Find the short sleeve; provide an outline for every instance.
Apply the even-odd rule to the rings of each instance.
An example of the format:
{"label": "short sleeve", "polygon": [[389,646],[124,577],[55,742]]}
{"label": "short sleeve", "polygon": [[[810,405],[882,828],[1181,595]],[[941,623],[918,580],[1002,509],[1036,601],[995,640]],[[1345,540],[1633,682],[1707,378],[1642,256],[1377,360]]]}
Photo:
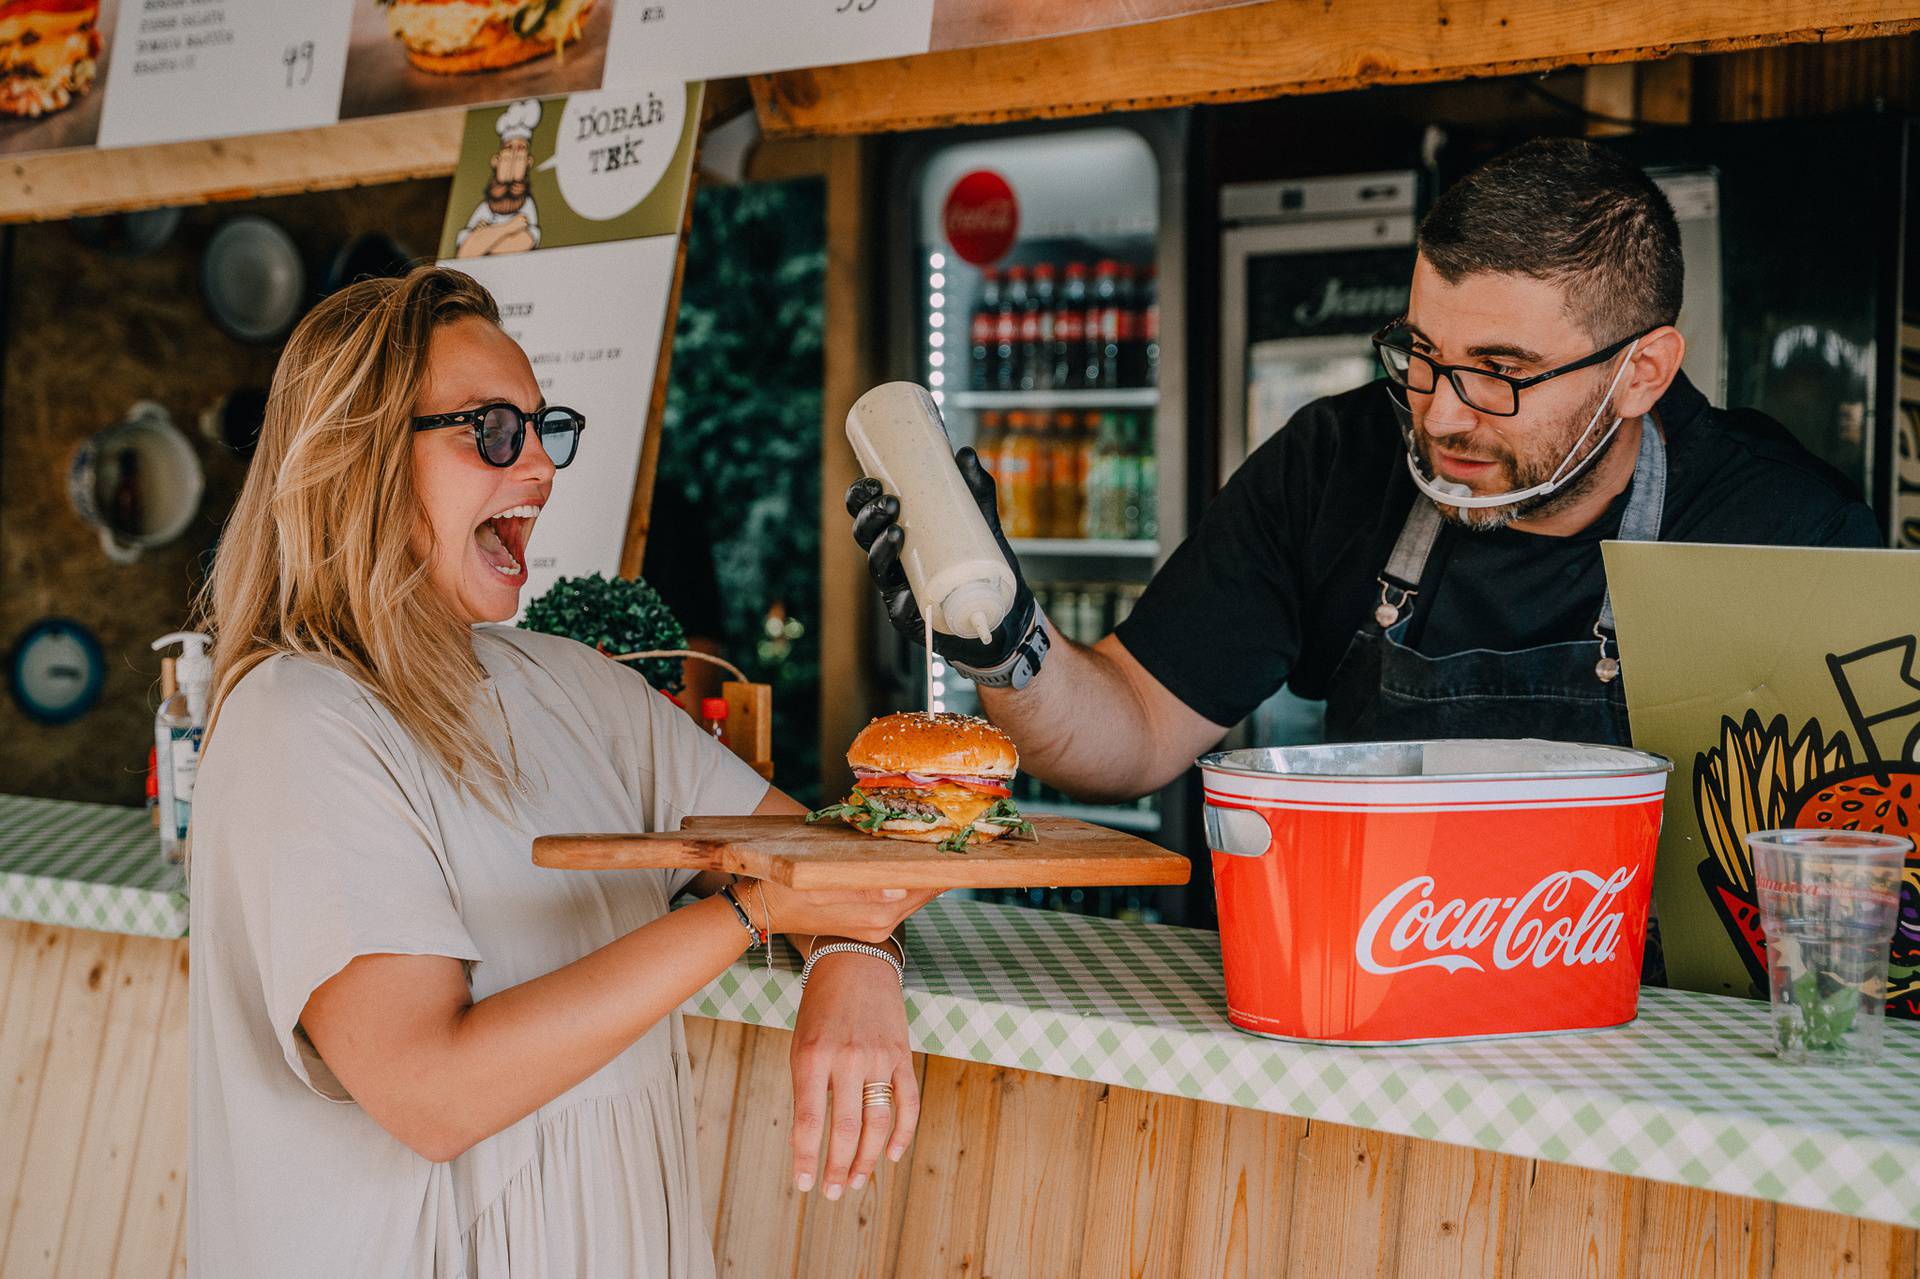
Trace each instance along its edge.
{"label": "short sleeve", "polygon": [[456,886],[439,841],[417,762],[402,756],[394,727],[349,677],[306,660],[277,657],[243,679],[221,709],[205,752],[195,796],[194,891],[212,893],[221,906],[207,921],[222,936],[195,938],[216,948],[226,960],[255,965],[268,1016],[289,1069],[321,1097],[352,1100],[297,1024],[311,994],[358,956],[373,954],[442,955],[469,962],[482,958],[461,919]]}
{"label": "short sleeve", "polygon": [[[677,830],[683,818],[692,815],[738,815],[752,812],[768,794],[771,785],[730,750],[700,728],[688,714],[629,667],[617,666],[617,682],[634,728],[635,740],[649,744],[649,754],[632,783],[641,789],[635,797],[642,811],[651,815],[656,830]],[[699,872],[690,870],[670,872],[669,898],[681,892]]]}

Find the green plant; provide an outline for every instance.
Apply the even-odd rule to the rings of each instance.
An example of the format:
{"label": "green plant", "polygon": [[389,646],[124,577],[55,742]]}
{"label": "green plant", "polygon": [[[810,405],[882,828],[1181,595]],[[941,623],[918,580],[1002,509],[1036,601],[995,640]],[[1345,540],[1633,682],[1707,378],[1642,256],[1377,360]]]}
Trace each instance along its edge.
{"label": "green plant", "polygon": [[[725,617],[724,654],[773,690],[773,751],[778,784],[803,802],[817,802],[820,641],[819,601],[821,393],[825,257],[824,186],[816,180],[700,188],[695,202],[670,374],[657,483],[674,486],[707,514]],[[845,538],[844,520],[831,533]]]}
{"label": "green plant", "polygon": [[[687,640],[680,622],[650,585],[639,579],[608,578],[598,574],[560,579],[527,606],[521,628],[567,637],[596,648],[610,656],[640,651],[684,649]],[[630,663],[656,688],[672,694],[682,687],[680,658],[655,658]]]}

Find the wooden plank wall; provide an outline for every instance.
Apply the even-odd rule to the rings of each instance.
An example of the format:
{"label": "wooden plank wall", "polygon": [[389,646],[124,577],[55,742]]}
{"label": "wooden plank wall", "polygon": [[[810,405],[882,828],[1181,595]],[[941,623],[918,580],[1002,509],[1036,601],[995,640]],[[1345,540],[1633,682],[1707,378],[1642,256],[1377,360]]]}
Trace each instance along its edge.
{"label": "wooden plank wall", "polygon": [[0,1274],[10,1279],[141,1279],[184,1274],[187,1101],[187,948],[185,942],[0,921]]}
{"label": "wooden plank wall", "polygon": [[1454,1279],[1471,1276],[1639,1279],[1754,1278],[1916,1279],[1916,1232],[1850,1218],[1431,1142],[937,1057],[922,1059],[924,1109],[918,1139],[906,1159],[837,1203],[792,1193],[786,1140],[789,1036],[784,1032],[690,1018],[705,1193],[722,1278],[1065,1279],[1080,1276]]}
{"label": "wooden plank wall", "polygon": [[[787,1032],[690,1017],[703,1200],[720,1275],[745,1279],[921,1279],[1064,1279],[1123,1275],[1172,1279],[1521,1276],[1920,1279],[1914,1230],[1383,1134],[938,1057],[918,1059],[925,1105],[919,1137],[907,1158],[837,1203],[792,1192],[787,1141],[790,1103]],[[0,1273],[11,1279],[144,1278],[185,1272],[186,943],[0,922]]]}

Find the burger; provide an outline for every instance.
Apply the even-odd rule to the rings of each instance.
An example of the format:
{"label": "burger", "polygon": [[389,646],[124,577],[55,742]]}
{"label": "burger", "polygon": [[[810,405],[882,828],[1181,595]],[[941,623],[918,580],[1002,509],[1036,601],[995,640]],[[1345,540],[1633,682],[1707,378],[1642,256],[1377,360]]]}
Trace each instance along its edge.
{"label": "burger", "polygon": [[390,29],[403,43],[408,60],[416,67],[432,73],[457,74],[507,68],[550,53],[559,55],[567,44],[579,39],[595,0],[377,0],[386,9]]}
{"label": "burger", "polygon": [[37,117],[67,108],[77,98],[86,94],[95,80],[102,43],[97,27],[99,0],[0,0],[0,114],[18,117]]}
{"label": "burger", "polygon": [[856,781],[846,800],[811,813],[808,822],[842,819],[868,834],[885,838],[937,843],[944,849],[957,851],[1010,834],[1033,838],[1032,825],[1020,817],[1009,794],[1018,765],[1017,752],[1009,737],[983,719],[958,714],[911,712],[876,718],[855,738],[846,755]]}

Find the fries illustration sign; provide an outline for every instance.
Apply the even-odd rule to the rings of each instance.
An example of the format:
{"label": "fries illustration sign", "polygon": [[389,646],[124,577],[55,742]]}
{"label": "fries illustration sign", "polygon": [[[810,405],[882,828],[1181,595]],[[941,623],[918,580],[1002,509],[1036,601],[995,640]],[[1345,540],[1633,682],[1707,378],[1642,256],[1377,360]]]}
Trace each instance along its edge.
{"label": "fries illustration sign", "polygon": [[[1608,543],[1604,553],[1616,610],[1634,745],[1675,760],[1653,891],[1669,981],[1677,987],[1759,997],[1766,992],[1766,955],[1745,835],[1753,830],[1807,826],[1920,836],[1920,556],[1895,551]],[[1920,1019],[1920,857],[1908,858],[1899,921],[1890,945],[1890,1014]],[[1770,587],[1764,601],[1752,591],[1755,581]]]}

